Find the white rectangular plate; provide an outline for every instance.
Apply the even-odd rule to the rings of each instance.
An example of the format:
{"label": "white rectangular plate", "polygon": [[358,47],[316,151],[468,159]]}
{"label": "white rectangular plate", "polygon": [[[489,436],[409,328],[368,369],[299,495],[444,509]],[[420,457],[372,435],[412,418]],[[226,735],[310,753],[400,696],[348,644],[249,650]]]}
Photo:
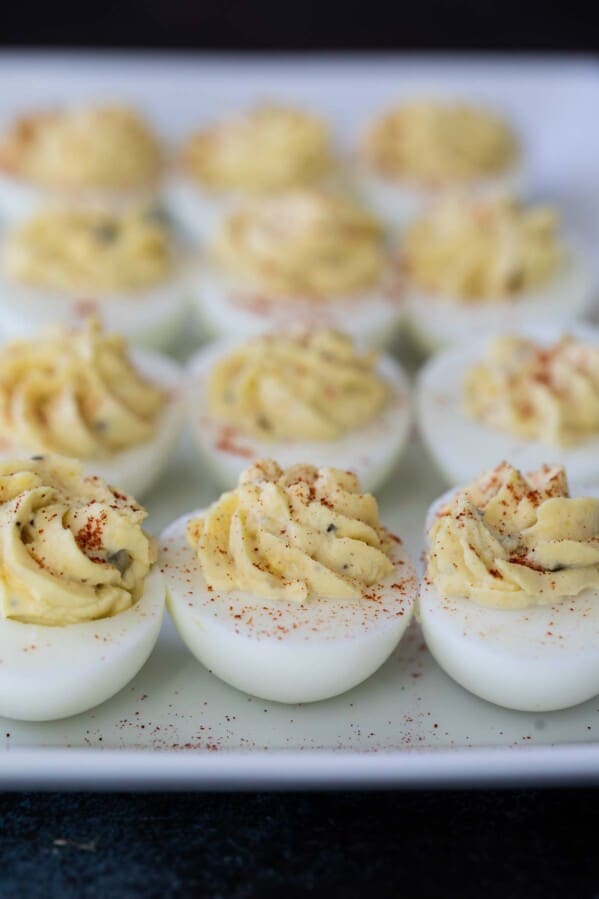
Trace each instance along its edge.
{"label": "white rectangular plate", "polygon": [[[345,696],[315,705],[287,707],[251,698],[219,682],[193,660],[167,621],[154,654],[138,677],[116,697],[90,713],[54,723],[32,724],[0,720],[0,787],[38,786],[247,788],[263,787],[538,782],[599,779],[599,699],[567,711],[543,715],[509,712],[474,698],[447,678],[432,661],[414,624],[397,652],[373,678]],[[350,138],[382,105],[413,92],[457,94],[497,105],[515,120],[526,144],[534,192],[560,202],[569,221],[591,247],[599,247],[599,127],[594,112],[599,106],[599,66],[586,61],[497,59],[468,61],[443,58],[313,58],[244,60],[239,58],[51,56],[6,53],[0,60],[0,121],[28,106],[85,98],[124,98],[143,107],[169,137],[175,139],[199,121],[259,99],[283,98],[322,110],[336,124],[341,138]],[[415,558],[420,552],[425,509],[445,487],[415,441],[380,497],[381,519],[402,535]],[[147,499],[154,533],[180,514],[210,502],[218,493],[185,439],[159,487]]]}

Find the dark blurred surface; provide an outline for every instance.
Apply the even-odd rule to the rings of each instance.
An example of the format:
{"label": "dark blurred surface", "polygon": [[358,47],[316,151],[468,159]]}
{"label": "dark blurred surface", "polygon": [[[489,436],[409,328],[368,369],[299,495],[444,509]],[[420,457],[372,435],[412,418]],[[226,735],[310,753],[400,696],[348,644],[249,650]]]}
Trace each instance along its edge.
{"label": "dark blurred surface", "polygon": [[596,51],[599,47],[599,30],[593,27],[589,5],[578,0],[548,3],[543,0],[506,0],[500,3],[481,0],[386,0],[286,0],[144,0],[105,0],[96,4],[59,0],[38,3],[2,3],[0,45],[121,47],[147,47],[250,50],[359,49],[415,50],[419,49],[472,50],[529,50]]}
{"label": "dark blurred surface", "polygon": [[593,899],[599,895],[599,854],[595,843],[599,817],[599,790],[557,791],[430,792],[355,794],[140,795],[32,794],[0,797],[1,843],[0,894],[3,898],[37,896],[82,899],[89,897],[137,897],[163,899],[193,896],[229,899],[264,897],[283,899],[305,896],[387,899],[440,897],[522,899]]}

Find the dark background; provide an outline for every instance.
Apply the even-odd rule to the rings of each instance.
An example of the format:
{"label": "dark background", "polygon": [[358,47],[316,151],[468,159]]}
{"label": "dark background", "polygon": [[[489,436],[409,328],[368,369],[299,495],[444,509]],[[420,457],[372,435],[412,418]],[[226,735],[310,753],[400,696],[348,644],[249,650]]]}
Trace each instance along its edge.
{"label": "dark background", "polygon": [[[550,790],[524,791],[333,793],[326,794],[196,795],[0,794],[0,897],[74,897],[209,897],[213,899],[328,897],[390,899],[439,897],[521,899],[599,899],[599,790]],[[396,50],[597,52],[599,32],[581,2],[494,0],[394,0],[277,0],[78,0],[77,4],[58,0],[35,3],[4,0],[0,7],[0,46],[224,50]]]}
{"label": "dark background", "polygon": [[17,798],[0,796],[1,837],[0,896],[4,899],[26,899],[40,896],[61,899],[188,899],[294,899],[320,897],[334,899],[598,899],[598,864],[599,791],[521,791],[323,794],[167,795],[28,794]]}
{"label": "dark background", "polygon": [[0,5],[0,45],[117,47],[252,50],[360,49],[381,50],[513,50],[596,51],[599,47],[599,30],[582,0],[452,0],[286,0],[76,0],[24,0],[5,0]]}

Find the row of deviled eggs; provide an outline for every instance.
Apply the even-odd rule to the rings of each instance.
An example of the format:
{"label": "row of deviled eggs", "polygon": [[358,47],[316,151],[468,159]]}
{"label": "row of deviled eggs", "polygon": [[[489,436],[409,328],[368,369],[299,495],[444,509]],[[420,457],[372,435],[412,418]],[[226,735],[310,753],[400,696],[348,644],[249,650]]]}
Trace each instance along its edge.
{"label": "row of deviled eggs", "polygon": [[92,105],[36,111],[20,116],[7,126],[0,140],[0,214],[10,220],[22,219],[50,199],[115,208],[162,199],[192,233],[203,238],[223,212],[241,199],[304,187],[353,187],[386,221],[401,223],[441,189],[460,187],[481,195],[498,188],[514,190],[519,186],[522,149],[513,128],[493,111],[456,100],[415,99],[392,108],[374,120],[363,136],[358,151],[346,155],[336,148],[328,124],[313,113],[283,105],[266,105],[204,125],[189,136],[178,149],[172,153],[137,111],[123,106]]}
{"label": "row of deviled eggs", "polygon": [[160,349],[172,348],[184,326],[189,331],[189,305],[195,306],[198,339],[210,336],[240,338],[292,327],[341,329],[368,346],[389,346],[404,326],[426,353],[460,340],[468,332],[496,332],[545,320],[565,323],[583,317],[593,304],[594,288],[589,266],[582,253],[561,229],[553,208],[525,205],[504,196],[485,199],[448,196],[414,221],[399,239],[391,239],[379,221],[352,199],[328,191],[303,189],[256,200],[228,213],[202,253],[192,250],[156,212],[48,209],[4,233],[0,243],[0,332],[6,337],[32,336],[42,324],[76,325],[92,315],[136,343]]}
{"label": "row of deviled eggs", "polygon": [[[0,462],[0,581],[3,619],[0,634],[0,713],[34,720],[74,714],[108,698],[138,672],[156,641],[167,591],[170,612],[184,641],[204,665],[230,684],[267,699],[290,702],[317,701],[350,689],[378,669],[400,641],[417,602],[418,580],[400,541],[380,524],[376,501],[342,465],[359,471],[364,461],[351,453],[381,452],[363,472],[366,481],[379,484],[404,443],[409,418],[407,385],[396,363],[358,351],[348,338],[332,332],[262,337],[233,347],[209,348],[193,366],[187,389],[200,446],[211,455],[228,490],[213,506],[173,523],[156,546],[141,528],[145,514],[124,485],[159,469],[175,437],[182,410],[182,383],[173,364],[154,355],[129,356],[124,341],[91,326],[79,333],[52,335],[8,346],[0,358],[4,463]],[[431,652],[452,677],[478,695],[512,708],[552,709],[583,701],[597,692],[596,594],[599,580],[599,504],[596,486],[580,486],[572,499],[563,469],[541,464],[558,450],[576,482],[585,482],[570,446],[598,439],[599,424],[584,417],[599,388],[599,336],[591,328],[568,337],[513,337],[473,362],[483,391],[473,398],[467,371],[462,385],[464,410],[491,438],[503,431],[515,442],[539,440],[527,463],[539,470],[528,477],[506,462],[434,505],[429,517],[429,562],[420,597],[422,627]],[[424,432],[431,449],[440,459],[448,447],[447,434]],[[538,431],[521,433],[522,402],[533,409]],[[439,356],[420,380],[419,416],[425,415],[427,385]],[[89,474],[55,450],[86,456]],[[37,452],[24,462],[10,461],[27,446]],[[476,476],[479,460],[471,452],[468,481]],[[544,429],[547,408],[560,426]],[[470,448],[467,430],[460,451],[466,457]],[[284,464],[260,460],[265,450]],[[105,474],[112,487],[96,474],[103,463]],[[443,376],[438,388],[453,389]],[[452,447],[459,457],[457,429]]]}
{"label": "row of deviled eggs", "polygon": [[[593,300],[589,266],[575,241],[561,229],[553,208],[526,205],[506,194],[523,151],[511,127],[488,110],[457,102],[414,100],[381,115],[364,137],[359,164],[337,164],[326,124],[309,113],[283,106],[266,106],[208,126],[192,135],[177,154],[179,177],[169,180],[168,202],[149,206],[165,169],[165,153],[149,125],[129,108],[94,106],[34,113],[14,121],[0,140],[0,212],[10,224],[3,237],[0,265],[0,330],[8,337],[27,335],[44,323],[75,324],[91,314],[135,341],[161,349],[172,347],[187,317],[187,300],[192,300],[201,323],[200,336],[246,336],[288,326],[341,328],[371,346],[390,345],[403,322],[426,352],[460,338],[468,330],[491,330],[546,318],[565,322],[584,315]],[[387,207],[394,204],[410,211],[408,228],[399,240],[387,227],[395,220]],[[194,231],[202,236],[201,253],[187,237]],[[414,200],[415,194],[439,201],[430,206]],[[187,228],[169,227],[167,219]]]}
{"label": "row of deviled eggs", "polygon": [[[154,485],[167,463],[184,421],[188,422],[201,460],[226,489],[234,485],[248,461],[274,456],[286,467],[298,461],[354,471],[368,490],[377,490],[393,471],[409,437],[413,406],[409,380],[397,359],[362,348],[345,334],[330,330],[275,333],[245,340],[214,342],[198,352],[184,368],[156,352],[131,348],[121,336],[104,332],[94,320],[78,330],[52,329],[33,338],[0,345],[0,456],[8,457],[41,450],[81,459],[87,470],[141,497]],[[566,335],[557,325],[466,343],[435,356],[420,372],[415,393],[418,427],[431,455],[450,484],[468,482],[481,467],[491,467],[497,456],[508,458],[525,471],[540,466],[547,457],[565,466],[578,482],[599,484],[599,328],[576,324]]]}
{"label": "row of deviled eggs", "polygon": [[399,538],[381,524],[376,501],[350,472],[299,464],[283,470],[274,460],[259,460],[244,471],[237,486],[208,507],[173,522],[156,542],[141,527],[147,514],[135,500],[95,476],[84,476],[78,462],[61,456],[38,454],[28,459],[0,462],[1,595],[0,644],[0,713],[24,720],[51,720],[85,711],[114,695],[138,673],[155,645],[166,605],[183,641],[205,667],[232,686],[265,699],[291,703],[323,700],[347,691],[372,675],[396,649],[416,610],[428,648],[447,673],[473,694],[509,708],[536,711],[564,708],[592,698],[598,691],[599,497],[588,490],[570,492],[564,468],[546,465],[526,476],[505,462],[433,505],[428,517],[427,566],[421,584]]}

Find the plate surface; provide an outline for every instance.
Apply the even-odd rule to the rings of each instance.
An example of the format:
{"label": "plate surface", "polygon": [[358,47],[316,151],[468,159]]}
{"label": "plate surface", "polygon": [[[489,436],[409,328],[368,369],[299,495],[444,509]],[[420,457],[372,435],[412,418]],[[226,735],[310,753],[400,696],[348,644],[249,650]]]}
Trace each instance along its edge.
{"label": "plate surface", "polygon": [[[45,786],[248,788],[314,785],[402,785],[599,780],[599,698],[569,711],[540,715],[506,711],[470,696],[440,671],[425,649],[415,623],[395,654],[373,678],[343,697],[312,705],[288,707],[256,700],[222,684],[193,660],[167,620],[154,654],[136,679],[116,697],[90,713],[60,722],[37,724],[0,720],[0,787]],[[585,61],[496,59],[492,60],[362,58],[243,60],[238,58],[49,56],[37,54],[6,54],[0,58],[0,120],[29,105],[98,97],[124,98],[143,107],[165,134],[175,139],[200,121],[263,97],[287,99],[319,109],[336,124],[341,140],[351,138],[376,110],[396,98],[416,92],[459,94],[498,106],[514,119],[525,143],[529,159],[531,193],[560,202],[567,220],[589,247],[599,247],[599,126],[590,111],[599,107],[599,66]],[[381,519],[404,537],[413,558],[420,554],[425,510],[446,487],[415,439],[380,497]],[[198,462],[187,434],[157,489],[146,499],[154,534],[176,517],[213,500],[219,492]]]}

